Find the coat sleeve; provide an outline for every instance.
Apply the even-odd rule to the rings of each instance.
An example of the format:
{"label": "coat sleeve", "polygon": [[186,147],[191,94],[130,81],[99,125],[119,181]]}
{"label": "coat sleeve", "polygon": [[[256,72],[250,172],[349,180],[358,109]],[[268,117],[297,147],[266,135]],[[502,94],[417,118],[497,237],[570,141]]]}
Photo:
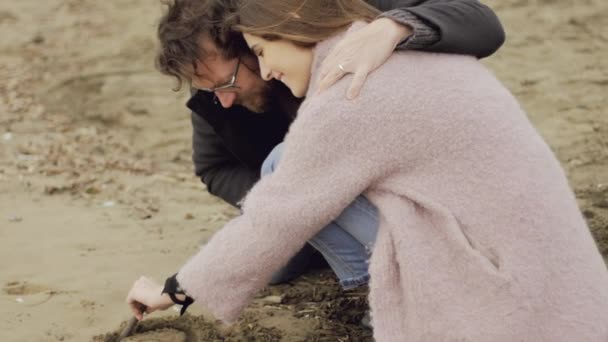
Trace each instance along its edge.
{"label": "coat sleeve", "polygon": [[201,117],[195,113],[192,113],[193,139],[193,160],[195,168],[195,173],[207,187],[208,192],[219,197],[234,206],[238,206],[239,201],[243,199],[245,195],[259,179],[260,173],[260,169],[253,169],[235,157],[226,147],[220,138],[209,124]]}
{"label": "coat sleeve", "polygon": [[367,2],[384,12],[382,16],[407,24],[414,28],[414,35],[401,44],[398,48],[407,49],[416,49],[433,52],[441,52],[471,55],[481,58],[491,55],[501,47],[505,40],[505,33],[499,20],[492,9],[476,0],[372,0]]}
{"label": "coat sleeve", "polygon": [[[299,116],[292,126],[286,138],[282,158],[275,172],[264,177],[257,183],[245,199],[242,215],[232,220],[214,235],[205,246],[180,269],[177,279],[187,293],[219,319],[228,322],[234,321],[240,312],[250,301],[257,291],[266,286],[273,273],[286,263],[307,241],[342,212],[356,197],[362,193],[379,177],[379,173],[390,169],[390,161],[383,160],[388,154],[379,152],[380,139],[369,139],[369,122],[363,122],[364,115],[353,115],[343,108],[337,109],[321,105],[316,108],[311,104]],[[317,103],[324,103],[324,97],[329,91],[315,99]]]}

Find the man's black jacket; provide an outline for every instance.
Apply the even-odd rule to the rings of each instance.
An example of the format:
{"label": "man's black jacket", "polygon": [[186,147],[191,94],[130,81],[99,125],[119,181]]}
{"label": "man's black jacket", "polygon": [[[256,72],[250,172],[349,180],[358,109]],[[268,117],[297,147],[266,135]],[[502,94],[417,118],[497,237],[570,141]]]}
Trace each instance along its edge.
{"label": "man's black jacket", "polygon": [[[261,164],[273,147],[282,141],[295,114],[294,111],[277,109],[264,113],[254,113],[240,106],[225,109],[214,102],[213,95],[198,91],[192,96],[187,105],[192,111],[193,139],[193,160],[196,174],[206,184],[208,191],[235,206],[259,178]],[[482,58],[490,55],[498,49],[504,41],[504,34],[501,24],[491,9],[475,0],[380,0],[367,2],[384,12],[397,9],[409,12],[439,33],[439,40],[433,44],[421,49],[428,51],[467,54]],[[278,90],[286,93],[278,96],[288,96],[289,91],[280,85]]]}

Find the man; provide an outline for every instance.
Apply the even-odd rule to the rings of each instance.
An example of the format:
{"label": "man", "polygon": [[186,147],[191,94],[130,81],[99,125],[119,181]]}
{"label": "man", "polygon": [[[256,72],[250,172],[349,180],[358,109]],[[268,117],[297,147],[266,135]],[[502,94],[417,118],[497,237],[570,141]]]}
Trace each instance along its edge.
{"label": "man", "polygon": [[[205,12],[208,17],[184,18],[182,11],[187,1],[177,0],[160,22],[158,34],[162,46],[173,46],[177,54],[188,54],[195,58],[196,74],[190,80],[194,93],[187,105],[192,111],[193,137],[193,158],[196,174],[207,187],[209,192],[236,206],[260,177],[260,167],[272,149],[281,142],[295,114],[299,103],[282,84],[275,82],[268,84],[261,79],[255,56],[251,55],[240,36],[215,27],[220,15],[229,10],[232,1],[218,1],[214,4],[200,4],[217,8]],[[369,64],[380,64],[384,61],[357,61],[356,57],[373,59],[378,46],[398,44],[397,49],[417,49],[426,51],[468,54],[482,58],[492,54],[502,45],[504,38],[502,26],[491,9],[475,0],[378,0],[367,2],[384,12],[382,16],[345,43],[344,49],[352,54],[337,52],[328,58],[328,75],[324,80],[326,86],[351,70],[355,73],[354,88],[361,86],[366,74],[371,71]],[[157,62],[161,72],[183,79],[182,65],[172,65],[170,56],[160,55]],[[199,21],[196,30],[186,29],[189,20]],[[356,59],[350,67],[342,61]]]}

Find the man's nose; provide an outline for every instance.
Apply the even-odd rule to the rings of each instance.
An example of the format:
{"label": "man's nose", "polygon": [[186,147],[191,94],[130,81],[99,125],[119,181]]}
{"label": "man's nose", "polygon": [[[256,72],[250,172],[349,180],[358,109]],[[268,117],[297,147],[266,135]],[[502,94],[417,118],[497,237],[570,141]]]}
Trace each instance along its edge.
{"label": "man's nose", "polygon": [[237,95],[235,92],[215,92],[215,95],[221,103],[222,107],[226,108],[230,108],[234,103],[236,99]]}
{"label": "man's nose", "polygon": [[264,81],[269,81],[272,77],[272,73],[271,71],[265,64],[260,61],[259,64],[260,68],[260,72],[261,76]]}

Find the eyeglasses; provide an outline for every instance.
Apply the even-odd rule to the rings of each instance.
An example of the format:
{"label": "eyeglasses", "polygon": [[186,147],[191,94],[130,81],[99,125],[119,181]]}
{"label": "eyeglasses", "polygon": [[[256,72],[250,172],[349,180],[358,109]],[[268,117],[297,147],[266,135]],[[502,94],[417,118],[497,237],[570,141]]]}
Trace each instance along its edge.
{"label": "eyeglasses", "polygon": [[240,87],[235,84],[236,82],[239,69],[241,62],[241,58],[239,57],[235,70],[232,76],[230,81],[226,84],[211,88],[199,87],[197,87],[197,89],[205,92],[211,93],[229,91],[235,89],[239,89]]}

